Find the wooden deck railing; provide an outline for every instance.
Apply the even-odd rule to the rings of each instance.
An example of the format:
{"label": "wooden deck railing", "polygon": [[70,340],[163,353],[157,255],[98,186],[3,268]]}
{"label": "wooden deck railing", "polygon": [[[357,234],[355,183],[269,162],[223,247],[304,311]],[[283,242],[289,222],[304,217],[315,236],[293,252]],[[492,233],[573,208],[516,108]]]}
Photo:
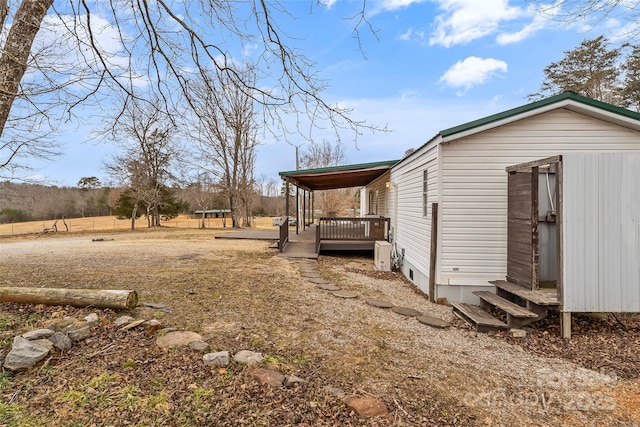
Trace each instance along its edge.
{"label": "wooden deck railing", "polygon": [[339,217],[328,217],[326,218],[319,218],[318,223],[317,238],[317,242],[324,240],[342,240],[365,241],[388,240],[389,226],[390,222],[389,218]]}

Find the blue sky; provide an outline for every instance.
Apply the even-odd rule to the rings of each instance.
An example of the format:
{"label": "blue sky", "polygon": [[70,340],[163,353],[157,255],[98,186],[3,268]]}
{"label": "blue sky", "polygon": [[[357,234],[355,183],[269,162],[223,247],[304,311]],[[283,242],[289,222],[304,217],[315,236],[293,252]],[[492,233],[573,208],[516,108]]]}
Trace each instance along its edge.
{"label": "blue sky", "polygon": [[[582,40],[604,34],[615,42],[617,34],[623,34],[625,22],[608,19],[591,26],[585,21],[568,25],[542,16],[526,1],[492,0],[367,0],[366,16],[375,32],[374,36],[364,25],[360,29],[360,48],[353,32],[355,21],[351,19],[362,6],[362,1],[325,0],[322,7],[312,0],[282,1],[293,18],[280,21],[294,43],[316,66],[319,76],[328,82],[324,97],[330,102],[353,108],[353,117],[379,127],[387,127],[391,132],[359,135],[357,146],[351,134],[341,133],[348,163],[360,163],[401,158],[406,149],[419,147],[440,130],[527,103],[526,95],[536,92],[543,78],[543,67],[564,57],[564,52],[577,46]],[[71,130],[60,139],[64,142],[64,154],[39,169],[38,175],[61,185],[75,185],[82,176],[97,176],[106,182],[108,178],[102,166],[104,158],[114,151],[111,145],[84,143],[92,129],[90,124]],[[305,139],[292,137],[289,142],[266,135],[258,151],[255,176],[278,179],[278,172],[295,169],[295,144],[305,149]],[[334,140],[332,131],[319,131],[314,136]],[[558,13],[557,8],[550,7],[548,14]]]}

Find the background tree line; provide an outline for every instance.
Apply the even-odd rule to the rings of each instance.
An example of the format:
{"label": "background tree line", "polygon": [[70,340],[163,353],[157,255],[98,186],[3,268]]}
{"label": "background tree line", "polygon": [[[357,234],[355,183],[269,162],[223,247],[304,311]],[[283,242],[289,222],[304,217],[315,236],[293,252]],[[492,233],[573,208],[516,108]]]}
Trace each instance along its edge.
{"label": "background tree line", "polygon": [[[39,220],[53,220],[63,218],[73,218],[99,216],[117,216],[121,218],[130,218],[132,206],[130,189],[123,187],[110,187],[99,185],[88,188],[51,186],[37,184],[0,181],[0,223],[6,223]],[[211,209],[228,209],[228,204],[223,191],[219,188],[210,188],[206,193],[198,182],[184,187],[165,187],[161,189],[159,203],[161,216],[171,218],[181,214],[193,215],[196,210]],[[257,186],[254,193],[255,205],[251,214],[255,216],[273,216],[282,215],[284,210],[284,196],[278,194],[279,188],[274,185],[268,186],[265,185],[262,193]],[[143,205],[137,217],[146,216],[147,208]]]}

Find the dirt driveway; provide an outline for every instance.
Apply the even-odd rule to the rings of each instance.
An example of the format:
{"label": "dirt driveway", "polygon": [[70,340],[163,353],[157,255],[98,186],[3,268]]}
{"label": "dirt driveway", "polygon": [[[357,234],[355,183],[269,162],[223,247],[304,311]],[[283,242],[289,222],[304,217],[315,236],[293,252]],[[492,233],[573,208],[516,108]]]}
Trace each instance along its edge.
{"label": "dirt driveway", "polygon": [[[403,279],[392,273],[374,273],[372,260],[359,257],[321,257],[316,266],[322,276],[343,289],[357,293],[358,299],[337,298],[302,277],[298,265],[279,257],[267,242],[214,239],[212,230],[162,230],[98,235],[103,241],[92,241],[92,234],[0,239],[0,286],[23,286],[122,289],[136,289],[142,302],[165,303],[171,311],[167,313],[141,307],[134,310],[135,316],[160,319],[164,325],[199,332],[216,351],[248,349],[266,354],[270,363],[307,381],[296,390],[272,390],[254,385],[247,368],[235,367],[220,372],[202,366],[197,353],[187,350],[159,351],[149,336],[122,333],[107,327],[73,351],[49,362],[48,368],[1,376],[0,425],[124,424],[108,420],[115,414],[132,425],[190,425],[205,423],[216,425],[637,425],[640,419],[637,378],[621,378],[606,367],[598,371],[586,369],[562,358],[542,357],[529,348],[526,338],[520,341],[473,332],[454,320],[449,307],[432,304]],[[0,324],[0,355],[8,351],[11,337],[22,329],[37,327],[54,316],[88,314],[92,309],[29,307],[3,303]],[[389,418],[362,418],[350,411],[339,398],[326,391],[332,388],[343,390],[347,395],[368,396],[382,400],[391,412]],[[435,329],[398,314],[366,304],[364,298],[378,298],[454,323],[450,329]],[[93,358],[86,364],[86,355],[114,341],[119,349]],[[107,373],[114,379],[102,389],[85,385]],[[121,391],[125,386],[136,403],[128,407]],[[556,341],[536,341],[536,352],[547,342],[551,351]],[[95,310],[110,320],[119,314],[106,310]],[[630,337],[629,346],[638,346],[637,334]],[[102,400],[90,394],[97,390]]]}

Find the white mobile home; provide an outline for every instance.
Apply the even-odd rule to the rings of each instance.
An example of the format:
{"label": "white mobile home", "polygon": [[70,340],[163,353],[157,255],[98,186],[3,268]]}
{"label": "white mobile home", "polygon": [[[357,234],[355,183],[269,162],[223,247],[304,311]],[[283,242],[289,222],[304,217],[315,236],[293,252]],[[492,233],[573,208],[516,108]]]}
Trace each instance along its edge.
{"label": "white mobile home", "polygon": [[[640,113],[567,92],[546,99],[444,130],[402,160],[313,170],[282,172],[283,178],[306,191],[361,185],[361,210],[368,218],[318,221],[316,247],[321,248],[323,238],[334,222],[349,224],[348,229],[362,228],[364,238],[373,239],[368,227],[381,225],[383,239],[391,241],[394,264],[433,301],[442,297],[453,304],[455,312],[483,329],[522,326],[545,317],[549,309],[562,311],[563,328],[572,311],[640,312]],[[468,303],[496,306],[507,313],[507,325]]]}
{"label": "white mobile home", "polygon": [[[495,289],[489,282],[507,278],[508,197],[506,167],[549,157],[577,153],[615,153],[640,152],[640,114],[567,92],[562,94],[442,131],[410,155],[395,165],[385,174],[365,187],[361,193],[361,208],[390,218],[391,241],[401,264],[401,272],[432,298],[445,298],[450,302],[478,302],[479,298],[472,292]],[[552,176],[552,182],[541,181],[540,200],[555,197],[556,183]],[[437,218],[433,218],[433,207],[437,203]],[[633,205],[637,208],[639,201],[635,200]],[[640,283],[635,283],[636,291]]]}

